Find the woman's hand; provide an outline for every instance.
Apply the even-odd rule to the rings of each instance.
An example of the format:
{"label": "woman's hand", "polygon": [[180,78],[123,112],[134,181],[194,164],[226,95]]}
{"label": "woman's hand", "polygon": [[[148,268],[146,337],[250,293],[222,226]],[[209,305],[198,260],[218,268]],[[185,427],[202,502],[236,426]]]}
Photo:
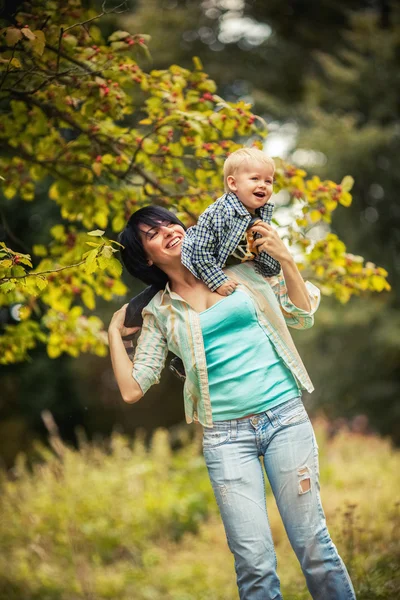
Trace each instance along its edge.
{"label": "woman's hand", "polygon": [[274,228],[266,222],[261,221],[251,227],[250,231],[253,233],[258,233],[262,236],[254,240],[254,244],[257,248],[258,252],[265,251],[273,258],[281,263],[289,260],[293,260],[290,253]]}
{"label": "woman's hand", "polygon": [[140,327],[126,327],[124,324],[128,302],[122,308],[115,312],[111,320],[108,331],[110,335],[114,331],[118,331],[122,338],[123,337],[134,334],[139,331]]}

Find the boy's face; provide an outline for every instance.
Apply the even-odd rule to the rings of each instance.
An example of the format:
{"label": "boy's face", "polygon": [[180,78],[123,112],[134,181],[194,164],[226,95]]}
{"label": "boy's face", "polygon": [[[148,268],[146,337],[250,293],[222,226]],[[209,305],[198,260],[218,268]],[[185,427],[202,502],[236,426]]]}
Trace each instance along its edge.
{"label": "boy's face", "polygon": [[273,192],[273,184],[274,170],[273,166],[259,162],[245,165],[236,171],[235,175],[228,176],[227,181],[230,190],[234,192],[242,203],[250,212],[254,212],[254,210],[263,206],[268,202]]}

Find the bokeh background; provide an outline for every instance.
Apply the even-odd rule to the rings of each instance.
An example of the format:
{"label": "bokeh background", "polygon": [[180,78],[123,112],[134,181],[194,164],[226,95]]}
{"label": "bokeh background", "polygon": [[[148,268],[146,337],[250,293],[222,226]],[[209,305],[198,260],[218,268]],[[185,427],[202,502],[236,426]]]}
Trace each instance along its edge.
{"label": "bokeh background", "polygon": [[[400,141],[399,118],[400,79],[399,64],[399,6],[383,1],[281,1],[209,0],[199,1],[147,0],[128,3],[128,10],[121,15],[109,15],[98,23],[106,34],[116,29],[150,33],[152,61],[148,68],[163,69],[174,63],[191,68],[192,56],[200,56],[206,71],[218,82],[218,93],[228,100],[246,99],[254,104],[254,111],[264,117],[270,127],[265,149],[272,155],[285,158],[309,172],[338,181],[350,173],[355,179],[352,207],[334,211],[332,227],[353,254],[359,254],[388,270],[392,291],[353,300],[344,306],[332,299],[324,298],[313,329],[294,336],[317,391],[304,399],[312,415],[322,413],[328,417],[333,432],[345,424],[353,430],[374,431],[400,444],[400,316],[398,311],[400,223]],[[131,436],[139,426],[149,432],[160,426],[171,426],[183,422],[182,388],[166,368],[161,384],[152,389],[137,406],[124,406],[115,385],[109,359],[82,355],[77,360],[64,356],[51,361],[43,348],[34,352],[31,363],[0,368],[0,457],[10,467],[19,451],[29,452],[34,439],[46,435],[40,411],[50,410],[58,424],[63,439],[76,443],[75,427],[82,426],[90,438],[108,436],[115,428]],[[33,204],[16,199],[3,205],[0,239],[7,242],[10,229],[30,248],[33,243],[46,243],[45,232],[58,217],[56,205],[48,202],[45,188]],[[95,311],[107,324],[113,312],[130,298],[122,297],[110,304],[99,304]],[[123,275],[132,296],[143,286]],[[276,220],[281,218],[277,197]]]}
{"label": "bokeh background", "polygon": [[[304,402],[316,426],[320,446],[325,507],[337,544],[350,569],[360,599],[399,598],[399,549],[395,540],[399,525],[398,448],[400,441],[400,199],[400,10],[397,3],[386,0],[127,0],[124,14],[107,16],[97,24],[106,35],[117,29],[151,35],[149,69],[163,69],[174,63],[191,68],[193,55],[200,57],[205,70],[217,82],[219,95],[229,100],[246,99],[269,124],[265,150],[321,177],[339,181],[348,173],[355,178],[352,206],[334,211],[332,228],[352,251],[387,269],[392,291],[357,298],[344,305],[324,296],[313,329],[292,334],[316,388],[312,395],[304,393]],[[199,451],[199,428],[184,423],[181,383],[166,369],[160,382],[137,405],[124,405],[115,383],[109,357],[90,356],[49,358],[44,349],[36,349],[28,363],[0,367],[0,457],[5,494],[1,538],[11,546],[18,538],[18,560],[11,575],[0,559],[0,598],[29,600],[96,598],[199,600],[226,600],[236,597],[233,567]],[[46,243],[46,232],[58,219],[57,205],[48,201],[45,185],[32,204],[16,198],[1,205],[0,239],[23,252],[35,243]],[[268,490],[272,524],[287,599],[309,599]],[[113,312],[144,287],[124,274],[129,294],[110,303],[99,301],[95,312],[108,324]],[[277,197],[276,221],[286,218]],[[2,309],[0,322],[10,322],[12,315]],[[23,537],[35,524],[35,536]],[[9,10],[14,3],[4,2],[2,7]],[[102,3],[83,3],[100,9]],[[37,561],[34,572],[31,557]]]}

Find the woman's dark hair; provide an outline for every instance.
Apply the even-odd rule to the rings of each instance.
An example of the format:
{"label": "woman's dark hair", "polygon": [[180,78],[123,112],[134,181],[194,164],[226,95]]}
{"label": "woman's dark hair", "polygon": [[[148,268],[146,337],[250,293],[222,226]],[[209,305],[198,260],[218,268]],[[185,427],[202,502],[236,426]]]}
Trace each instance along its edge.
{"label": "woman's dark hair", "polygon": [[129,273],[133,276],[150,285],[155,285],[162,289],[164,288],[168,280],[167,275],[155,265],[149,266],[147,260],[142,241],[139,225],[143,224],[153,227],[158,226],[162,222],[166,221],[180,225],[186,230],[185,225],[177,218],[175,214],[159,206],[148,206],[140,209],[133,213],[119,237],[119,241],[124,247],[120,252],[122,262]]}

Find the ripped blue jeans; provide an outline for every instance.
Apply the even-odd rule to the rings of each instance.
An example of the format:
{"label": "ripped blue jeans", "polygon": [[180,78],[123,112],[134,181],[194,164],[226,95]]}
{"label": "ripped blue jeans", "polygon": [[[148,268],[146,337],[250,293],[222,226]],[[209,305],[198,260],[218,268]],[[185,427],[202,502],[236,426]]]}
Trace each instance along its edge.
{"label": "ripped blue jeans", "polygon": [[229,547],[234,556],[240,600],[282,600],[279,579],[276,570],[276,557],[267,514],[264,478],[260,457],[262,457],[266,473],[290,542],[302,568],[310,594],[314,600],[355,600],[355,593],[347,571],[328,532],[319,492],[318,448],[312,426],[301,399],[295,398],[263,413],[237,420],[215,422],[213,428],[204,428],[203,451],[211,482],[223,521]]}

